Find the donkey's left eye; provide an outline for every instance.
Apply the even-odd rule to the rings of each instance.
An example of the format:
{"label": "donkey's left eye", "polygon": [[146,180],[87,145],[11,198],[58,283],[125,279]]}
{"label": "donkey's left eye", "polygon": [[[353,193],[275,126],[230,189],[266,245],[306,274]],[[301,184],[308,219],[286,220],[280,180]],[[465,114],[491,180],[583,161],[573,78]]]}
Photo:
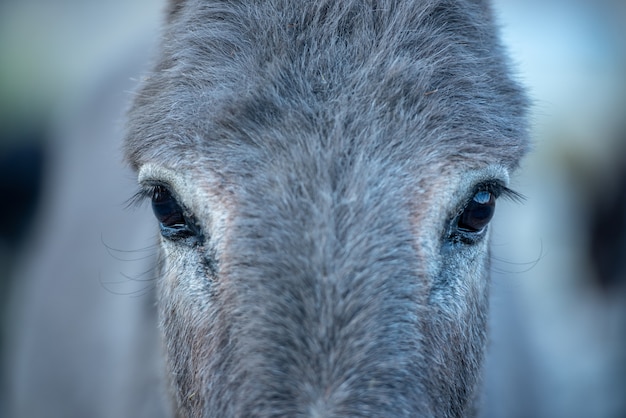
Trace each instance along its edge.
{"label": "donkey's left eye", "polygon": [[486,227],[494,215],[496,202],[494,194],[488,191],[478,191],[463,210],[458,219],[458,229],[461,231],[474,233],[479,232]]}
{"label": "donkey's left eye", "polygon": [[186,238],[195,235],[194,227],[185,215],[183,208],[179,204],[169,190],[165,186],[158,185],[153,187],[151,200],[153,211],[160,225],[162,236],[168,239],[175,239]]}

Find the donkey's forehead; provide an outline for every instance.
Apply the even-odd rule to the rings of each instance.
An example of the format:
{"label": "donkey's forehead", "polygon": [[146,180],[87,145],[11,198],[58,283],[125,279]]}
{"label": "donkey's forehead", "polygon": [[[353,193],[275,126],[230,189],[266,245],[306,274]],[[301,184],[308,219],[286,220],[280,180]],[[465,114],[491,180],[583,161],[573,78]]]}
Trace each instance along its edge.
{"label": "donkey's forehead", "polygon": [[[388,110],[384,104],[344,102],[326,106],[322,103],[298,103],[275,96],[270,97],[260,94],[247,97],[234,94],[220,104],[198,101],[172,114],[166,111],[159,120],[148,121],[135,135],[127,139],[127,155],[136,169],[144,164],[157,162],[173,169],[186,167],[192,169],[207,163],[216,167],[242,163],[251,164],[282,160],[295,162],[299,159],[318,158],[320,164],[339,158],[349,159],[367,159],[409,166],[415,169],[458,166],[460,170],[496,165],[514,168],[526,149],[525,138],[514,137],[502,127],[491,125],[480,107],[457,103],[445,109],[437,109],[438,104],[420,104],[432,108],[415,114],[402,116]],[[461,124],[458,117],[466,117],[466,122]],[[370,106],[366,111],[358,107]],[[180,101],[170,106],[181,105]],[[407,110],[396,110],[400,114]]]}
{"label": "donkey's forehead", "polygon": [[173,18],[163,47],[164,57],[139,93],[132,110],[127,143],[127,157],[135,168],[147,162],[157,161],[173,167],[210,155],[218,159],[236,149],[249,156],[255,153],[278,156],[276,151],[320,148],[341,154],[355,151],[383,156],[449,164],[460,161],[514,167],[526,148],[525,101],[517,86],[508,76],[507,66],[490,26],[470,14],[483,12],[485,20],[490,18],[482,5],[463,11],[445,2],[405,2],[371,10],[348,2],[331,11],[303,2],[278,10],[268,2],[253,7],[255,14],[247,13],[246,7],[210,2]]}

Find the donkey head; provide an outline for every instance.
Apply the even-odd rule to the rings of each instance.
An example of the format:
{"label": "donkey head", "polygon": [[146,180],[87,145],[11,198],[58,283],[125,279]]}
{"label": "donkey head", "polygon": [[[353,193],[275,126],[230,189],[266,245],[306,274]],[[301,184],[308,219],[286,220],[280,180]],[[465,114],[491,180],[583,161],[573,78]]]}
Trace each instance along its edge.
{"label": "donkey head", "polygon": [[159,60],[139,92],[131,112],[125,152],[160,225],[159,312],[175,408],[180,417],[271,416],[464,416],[472,413],[485,346],[488,282],[488,226],[498,197],[511,193],[506,187],[509,174],[527,149],[524,94],[510,76],[488,5],[478,0],[399,1],[395,0],[299,0],[231,1],[181,0],[171,5]]}

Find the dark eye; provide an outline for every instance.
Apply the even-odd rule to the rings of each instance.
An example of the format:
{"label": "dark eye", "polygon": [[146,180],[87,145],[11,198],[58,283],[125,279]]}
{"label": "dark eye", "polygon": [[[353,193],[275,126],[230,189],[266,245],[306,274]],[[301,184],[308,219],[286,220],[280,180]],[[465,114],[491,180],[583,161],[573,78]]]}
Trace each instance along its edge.
{"label": "dark eye", "polygon": [[478,191],[464,209],[458,219],[458,229],[463,232],[469,232],[474,233],[479,232],[485,228],[494,215],[496,200],[494,194],[488,191]]}
{"label": "dark eye", "polygon": [[161,233],[165,238],[174,239],[186,238],[195,235],[195,227],[188,220],[184,213],[183,209],[178,203],[169,190],[163,186],[158,185],[153,187],[151,200],[153,211],[160,225]]}

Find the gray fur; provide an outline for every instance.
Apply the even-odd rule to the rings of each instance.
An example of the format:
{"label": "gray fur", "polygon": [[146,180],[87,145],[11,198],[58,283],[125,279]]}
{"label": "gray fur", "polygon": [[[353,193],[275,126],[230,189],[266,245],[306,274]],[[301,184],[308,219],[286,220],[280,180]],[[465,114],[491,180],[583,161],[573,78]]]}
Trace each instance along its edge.
{"label": "gray fur", "polygon": [[175,410],[179,417],[262,417],[401,416],[457,417],[474,415],[486,338],[488,249],[487,236],[472,245],[450,238],[451,223],[481,181],[505,181],[526,150],[525,97],[510,75],[488,5],[480,1],[398,1],[386,0],[304,1],[300,0],[226,1],[186,0],[171,4],[159,62],[137,95],[131,114],[125,151],[130,164],[140,172],[140,182],[166,182],[202,230],[204,239],[198,244],[162,239],[158,305]]}

